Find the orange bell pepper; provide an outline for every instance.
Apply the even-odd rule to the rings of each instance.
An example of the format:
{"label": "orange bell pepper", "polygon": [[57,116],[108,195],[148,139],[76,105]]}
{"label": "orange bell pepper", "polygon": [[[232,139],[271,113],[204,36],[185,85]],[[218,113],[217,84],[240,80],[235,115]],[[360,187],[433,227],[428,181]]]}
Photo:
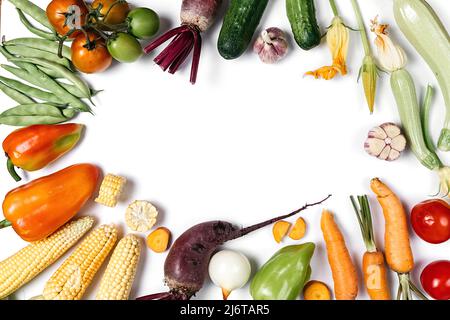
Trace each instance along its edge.
{"label": "orange bell pepper", "polygon": [[7,157],[7,168],[12,177],[17,181],[21,180],[20,176],[15,172],[14,167],[20,168],[26,171],[34,171],[39,170],[60,157],[72,149],[80,139],[82,129],[84,125],[78,124],[64,124],[60,125],[34,125],[16,130],[6,137],[3,143],[3,149]]}
{"label": "orange bell pepper", "polygon": [[32,181],[24,185],[12,190],[6,194],[2,207],[5,220],[0,222],[0,229],[7,226],[11,225],[17,234],[25,241],[35,241],[43,239],[51,234],[71,219],[83,206],[95,191],[98,181],[100,172],[99,168],[91,164],[76,164],[47,176]]}

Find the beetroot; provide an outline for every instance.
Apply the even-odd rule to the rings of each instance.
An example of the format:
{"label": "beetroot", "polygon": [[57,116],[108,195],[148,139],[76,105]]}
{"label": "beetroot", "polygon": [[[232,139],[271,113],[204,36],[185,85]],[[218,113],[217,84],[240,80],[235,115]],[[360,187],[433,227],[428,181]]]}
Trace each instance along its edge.
{"label": "beetroot", "polygon": [[249,227],[243,228],[238,227],[228,222],[222,221],[211,221],[198,224],[185,231],[174,243],[166,259],[164,268],[166,285],[170,288],[169,292],[159,293],[138,298],[138,300],[188,300],[203,288],[204,281],[208,273],[208,265],[211,257],[218,247],[228,241],[245,236],[249,233],[271,224],[279,220],[287,218],[296,214],[306,209],[306,208],[320,204],[327,200],[332,195],[330,195],[318,202],[311,204],[307,204],[301,208],[285,215],[277,217]]}
{"label": "beetroot", "polygon": [[154,60],[165,72],[169,68],[169,73],[174,74],[185,60],[193,49],[193,56],[191,69],[190,82],[195,85],[198,69],[201,51],[201,43],[202,41],[200,33],[206,31],[212,24],[222,0],[183,0],[181,10],[181,26],[171,30],[156,39],[144,48],[145,53],[149,53],[170,39],[174,38],[171,42]]}

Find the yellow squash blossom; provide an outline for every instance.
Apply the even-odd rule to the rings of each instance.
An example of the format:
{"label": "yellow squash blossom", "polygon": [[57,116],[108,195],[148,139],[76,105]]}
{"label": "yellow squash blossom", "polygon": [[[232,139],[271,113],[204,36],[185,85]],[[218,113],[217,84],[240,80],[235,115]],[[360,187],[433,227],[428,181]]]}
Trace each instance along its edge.
{"label": "yellow squash blossom", "polygon": [[347,75],[346,59],[347,57],[349,38],[349,32],[347,28],[344,24],[342,20],[339,16],[335,16],[329,29],[326,36],[327,44],[332,55],[332,65],[322,67],[314,71],[310,71],[305,74],[307,75],[311,75],[316,78],[322,78],[326,80],[329,80],[335,77],[338,72],[342,75]]}
{"label": "yellow squash blossom", "polygon": [[378,19],[376,18],[371,21],[371,31],[376,34],[375,44],[377,48],[379,65],[384,71],[391,72],[404,68],[407,62],[407,57],[403,49],[399,45],[395,44],[387,34],[388,25],[378,23]]}

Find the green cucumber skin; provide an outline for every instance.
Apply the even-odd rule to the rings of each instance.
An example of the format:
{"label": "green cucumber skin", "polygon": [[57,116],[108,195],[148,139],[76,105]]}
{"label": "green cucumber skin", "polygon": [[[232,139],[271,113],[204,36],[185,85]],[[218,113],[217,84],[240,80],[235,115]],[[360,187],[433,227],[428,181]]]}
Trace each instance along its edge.
{"label": "green cucumber skin", "polygon": [[296,43],[304,50],[309,50],[319,45],[321,41],[321,33],[317,22],[315,10],[314,0],[286,0],[286,11]]}
{"label": "green cucumber skin", "polygon": [[218,51],[222,57],[228,60],[235,59],[242,55],[248,47],[257,28],[268,3],[268,0],[232,0],[223,21],[218,40]]}

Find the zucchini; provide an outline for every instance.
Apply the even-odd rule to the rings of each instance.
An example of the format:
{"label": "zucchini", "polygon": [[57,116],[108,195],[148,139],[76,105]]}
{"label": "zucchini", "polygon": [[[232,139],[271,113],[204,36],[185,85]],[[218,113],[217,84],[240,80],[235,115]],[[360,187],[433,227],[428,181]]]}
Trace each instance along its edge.
{"label": "zucchini", "polygon": [[397,23],[402,32],[408,40],[427,63],[435,75],[439,83],[446,105],[446,114],[445,121],[438,144],[439,149],[443,151],[450,151],[450,37],[443,24],[435,12],[425,0],[394,0],[394,15]]}
{"label": "zucchini", "polygon": [[218,50],[221,56],[226,59],[234,59],[243,54],[248,47],[251,41],[257,27],[268,4],[268,0],[231,0],[230,5],[225,15],[218,39]]}
{"label": "zucchini", "polygon": [[320,44],[321,38],[320,30],[316,18],[314,0],[286,0],[286,11],[296,43],[304,50],[309,50]]}

